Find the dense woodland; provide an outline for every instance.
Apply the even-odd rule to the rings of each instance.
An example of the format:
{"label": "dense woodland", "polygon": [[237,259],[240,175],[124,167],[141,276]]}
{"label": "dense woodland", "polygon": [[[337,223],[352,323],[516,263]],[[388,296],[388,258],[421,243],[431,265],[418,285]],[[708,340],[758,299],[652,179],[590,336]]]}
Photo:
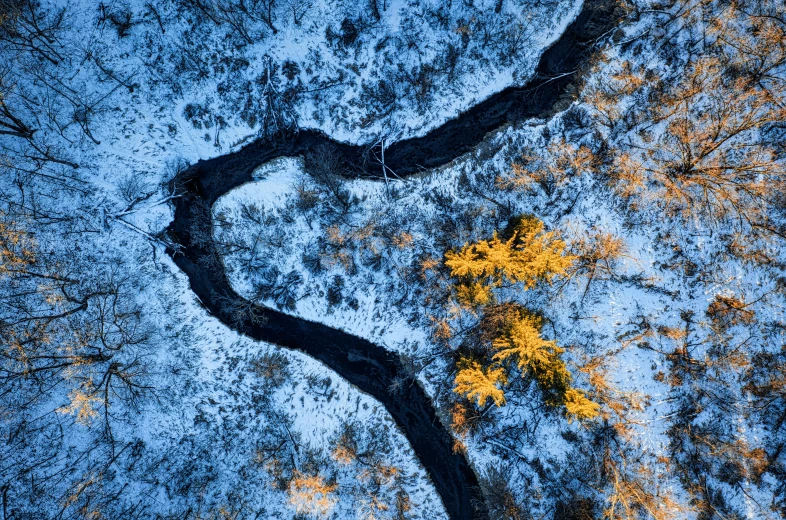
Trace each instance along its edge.
{"label": "dense woodland", "polygon": [[[614,10],[617,26],[597,40],[554,116],[502,126],[470,153],[444,167],[406,179],[358,180],[329,146],[268,165],[253,182],[220,199],[196,234],[218,245],[214,266],[224,267],[237,291],[249,300],[338,327],[398,351],[478,475],[490,519],[772,519],[786,517],[786,10],[778,0],[620,0]],[[425,132],[497,89],[526,82],[542,52],[581,7],[554,0],[434,1],[178,0],[110,3],[0,0],[0,513],[3,519],[439,518],[445,515],[429,480],[383,407],[302,354],[250,341],[208,316],[189,292],[188,282],[164,253],[177,173],[200,158],[217,156],[256,138],[277,139],[300,127],[320,128],[338,139],[377,144]]]}

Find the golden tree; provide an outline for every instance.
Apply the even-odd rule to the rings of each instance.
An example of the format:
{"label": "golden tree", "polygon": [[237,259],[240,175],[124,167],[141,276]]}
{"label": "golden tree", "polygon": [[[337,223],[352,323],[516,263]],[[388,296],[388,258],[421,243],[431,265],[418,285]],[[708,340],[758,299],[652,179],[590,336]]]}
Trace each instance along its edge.
{"label": "golden tree", "polygon": [[565,350],[556,345],[556,341],[543,339],[540,333],[542,318],[525,312],[520,316],[511,321],[505,333],[499,338],[493,341],[493,348],[497,351],[493,356],[494,361],[505,362],[514,361],[522,372],[532,374],[542,387],[546,389],[565,388],[569,383],[571,378],[564,362],[560,359],[560,355]]}
{"label": "golden tree", "polygon": [[600,411],[600,405],[588,399],[583,391],[574,388],[570,388],[565,392],[564,399],[565,412],[569,422],[576,420],[580,421],[593,419],[599,415]]}
{"label": "golden tree", "polygon": [[490,240],[481,240],[473,244],[465,244],[460,250],[447,252],[445,256],[445,265],[451,269],[451,275],[459,279],[456,288],[457,298],[466,305],[477,306],[489,303],[492,299],[491,290],[500,286],[506,282],[523,284],[525,288],[531,289],[540,281],[550,282],[557,276],[565,273],[573,263],[574,257],[564,253],[565,243],[559,237],[558,232],[544,232],[543,222],[533,216],[522,216],[514,225],[510,238],[502,241],[496,231]]}
{"label": "golden tree", "polygon": [[504,392],[499,388],[507,383],[507,378],[504,368],[498,366],[484,367],[477,361],[462,359],[459,363],[459,371],[455,379],[454,392],[463,395],[469,399],[475,401],[479,407],[485,406],[487,401],[492,400],[498,407],[505,404]]}
{"label": "golden tree", "polygon": [[492,365],[485,365],[476,360],[460,359],[454,390],[482,407],[491,399],[498,407],[505,404],[503,387],[507,382],[506,370],[500,363],[513,363],[526,375],[531,375],[542,389],[549,393],[549,402],[556,405],[571,404],[567,414],[572,418],[587,419],[597,416],[599,406],[586,398],[584,394],[570,388],[571,376],[564,361],[560,357],[564,350],[553,340],[546,340],[541,335],[542,319],[513,303],[493,304],[494,295],[493,290],[507,284],[521,284],[529,290],[542,281],[550,283],[555,277],[565,274],[577,258],[565,253],[565,244],[556,232],[545,232],[543,222],[533,216],[522,216],[513,223],[510,238],[502,240],[495,231],[491,239],[465,245],[458,251],[445,253],[445,265],[450,268],[452,276],[458,278],[455,288],[456,299],[464,306],[484,308],[484,318],[479,325],[478,339],[484,342],[490,341],[493,350]]}
{"label": "golden tree", "polygon": [[555,340],[545,340],[541,334],[542,318],[522,310],[516,316],[511,318],[504,333],[492,343],[495,352],[492,358],[498,362],[514,362],[523,374],[531,374],[543,390],[549,394],[549,400],[554,404],[561,404],[565,406],[565,413],[571,423],[574,419],[585,420],[596,418],[600,411],[600,406],[587,398],[583,391],[570,387],[571,375],[561,357],[564,350],[557,345]]}

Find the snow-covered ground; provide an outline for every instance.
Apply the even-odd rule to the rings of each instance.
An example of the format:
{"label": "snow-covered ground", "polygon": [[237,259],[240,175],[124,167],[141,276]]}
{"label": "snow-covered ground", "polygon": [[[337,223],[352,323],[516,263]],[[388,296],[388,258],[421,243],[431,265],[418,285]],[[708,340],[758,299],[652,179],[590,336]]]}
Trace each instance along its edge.
{"label": "snow-covered ground", "polygon": [[[280,2],[271,20],[243,24],[216,9],[228,2],[46,2],[42,6],[49,21],[63,8],[63,26],[49,43],[63,56],[57,61],[3,41],[3,101],[37,129],[33,142],[56,155],[60,162],[41,161],[19,137],[0,136],[4,158],[0,180],[0,209],[24,208],[45,257],[68,258],[68,267],[88,278],[114,270],[123,273],[150,337],[141,351],[145,382],[154,387],[139,403],[113,408],[112,434],[121,455],[108,454],[102,421],[87,426],[57,411],[68,404],[71,381],[66,375],[41,391],[46,399],[17,415],[13,399],[3,400],[4,440],[30,435],[23,451],[10,443],[0,474],[4,506],[48,518],[61,508],[72,517],[93,507],[163,517],[293,518],[291,494],[281,483],[298,471],[338,484],[333,518],[364,518],[374,492],[390,506],[388,517],[409,505],[408,518],[439,518],[445,512],[406,441],[380,406],[307,356],[246,339],[226,329],[199,306],[184,277],[164,253],[165,230],[172,217],[167,183],[183,165],[231,151],[263,132],[264,123],[319,128],[337,140],[359,143],[421,135],[491,94],[528,79],[540,54],[580,11],[580,2],[459,1]],[[390,186],[361,180],[345,183],[357,200],[345,215],[338,211],[326,190],[303,171],[301,158],[285,158],[258,169],[255,181],[226,194],[214,207],[216,238],[225,246],[227,270],[238,292],[294,314],[349,331],[402,354],[447,418],[452,394],[452,350],[433,338],[433,322],[456,318],[433,297],[448,283],[438,267],[446,251],[502,228],[513,213],[534,213],[575,247],[597,230],[621,237],[626,253],[590,282],[585,269],[563,284],[512,295],[547,317],[546,334],[563,346],[577,385],[592,392],[627,445],[630,467],[652,491],[669,491],[683,505],[689,500],[670,460],[670,436],[691,391],[711,404],[691,415],[693,426],[721,425],[747,454],[783,433],[769,431],[734,398],[744,397],[738,381],[755,360],[720,355],[708,307],[720,296],[742,298],[757,320],[727,328],[732,350],[776,355],[783,341],[784,289],[779,266],[745,262],[727,252],[728,237],[707,223],[676,224],[652,206],[632,215],[600,177],[577,173],[549,194],[536,183],[526,190],[504,191],[497,182],[525,152],[546,150],[561,139],[593,147],[620,134],[575,123],[593,109],[580,101],[566,115],[502,130],[457,163]],[[601,446],[603,433],[566,420],[544,405],[537,391],[516,381],[506,407],[490,409],[463,443],[478,472],[508,489],[528,513],[548,515],[567,494],[592,495],[575,480],[596,463],[582,446]],[[715,490],[748,518],[761,518],[781,482],[746,469],[741,480],[712,481]],[[683,343],[693,359],[714,361],[693,381],[674,381],[670,375]],[[621,49],[607,73],[627,59],[658,73],[670,65],[655,53]],[[365,461],[345,464],[334,451],[349,421]],[[643,17],[621,36],[634,40],[660,19]],[[768,245],[767,255],[784,258],[778,245]],[[14,467],[34,466],[19,479]],[[107,504],[91,497],[122,497]],[[50,460],[48,449],[63,449]]]}
{"label": "snow-covered ground", "polygon": [[[41,467],[41,473],[70,467],[75,476],[58,480],[36,499],[19,481],[7,494],[12,512],[34,507],[45,516],[82,481],[89,483],[67,508],[89,503],[97,481],[108,494],[129,488],[110,506],[94,498],[94,507],[117,512],[128,506],[143,515],[181,516],[190,509],[210,517],[223,508],[245,517],[292,518],[288,490],[276,488],[276,470],[259,450],[283,438],[282,471],[318,472],[338,486],[340,498],[331,510],[334,518],[365,517],[374,491],[383,501],[407,500],[389,508],[388,516],[407,507],[409,518],[440,518],[445,512],[406,441],[380,406],[309,358],[235,335],[206,314],[190,292],[186,279],[165,255],[163,231],[172,219],[167,184],[181,166],[237,148],[263,131],[262,118],[278,110],[297,126],[320,128],[336,138],[353,142],[413,136],[430,130],[489,94],[526,81],[543,49],[555,40],[580,9],[580,2],[544,3],[533,7],[521,2],[481,3],[386,2],[378,20],[354,2],[314,1],[296,24],[290,3],[277,7],[274,33],[258,21],[249,26],[250,42],[226,19],[219,26],[194,6],[179,2],[51,2],[40,6],[46,22],[63,17],[54,45],[63,58],[58,64],[14,46],[2,49],[11,66],[5,102],[36,127],[35,142],[47,144],[64,163],[44,163],[44,171],[57,181],[33,176],[22,198],[39,193],[48,211],[76,217],[90,241],[52,225],[35,231],[43,248],[51,255],[68,255],[87,270],[95,262],[133,274],[134,300],[152,337],[144,349],[145,380],[153,389],[133,408],[119,402],[111,432],[121,453],[100,480],[92,479],[90,459],[65,456]],[[79,425],[72,416],[51,412],[68,404],[69,380],[64,377],[35,411],[57,419],[63,429],[61,453],[81,453],[105,434],[101,424]],[[330,455],[348,418],[371,453],[365,462],[398,468],[380,484],[361,463],[341,464]],[[255,203],[268,205],[288,196],[291,183],[278,168]],[[274,384],[258,368],[260,358],[284,365],[285,381]],[[40,438],[30,435],[30,452],[15,451],[13,460],[35,464]],[[27,142],[3,136],[3,150],[24,158]],[[374,323],[355,313],[356,324],[395,330],[382,316]],[[15,200],[10,173],[4,172],[3,201]],[[389,338],[392,347],[413,336],[400,326]],[[368,295],[358,304],[369,309],[380,295]],[[314,303],[309,316],[316,318],[321,308]]]}
{"label": "snow-covered ground", "polygon": [[[717,296],[742,295],[762,322],[784,322],[784,301],[769,266],[743,265],[734,257],[719,261],[712,230],[695,227],[668,241],[670,222],[654,218],[630,228],[628,214],[601,180],[585,174],[572,178],[551,197],[537,189],[510,192],[500,189],[496,180],[509,174],[512,158],[520,157],[527,149],[542,149],[564,137],[589,143],[592,134],[577,136],[562,117],[497,132],[481,149],[439,170],[394,183],[391,196],[383,182],[356,180],[345,183],[357,204],[347,214],[331,217],[330,194],[304,171],[300,158],[283,158],[260,167],[253,181],[226,194],[214,205],[215,237],[227,252],[224,261],[234,287],[245,297],[307,319],[337,327],[397,351],[414,364],[420,381],[438,403],[450,403],[452,391],[451,357],[430,337],[437,305],[428,299],[428,285],[440,282],[416,275],[427,257],[441,261],[445,250],[488,236],[489,230],[502,228],[509,214],[535,213],[552,229],[562,229],[570,250],[579,251],[581,241],[601,230],[622,239],[624,253],[614,262],[612,271],[591,278],[579,271],[570,281],[513,296],[529,306],[535,306],[548,318],[550,335],[567,348],[574,377],[599,397],[626,403],[621,409],[606,408],[612,419],[628,429],[626,436],[639,462],[655,472],[658,490],[680,497],[682,491],[673,473],[661,462],[668,459],[675,396],[668,375],[671,355],[687,316],[694,316],[697,354],[713,342],[706,312]],[[531,467],[536,459],[553,475],[575,455],[576,446],[563,437],[583,430],[532,405],[531,393],[526,398],[512,397],[506,406],[488,413],[495,423],[465,441],[472,461],[482,472],[516,461],[516,472],[505,475],[520,501],[543,484]],[[674,263],[676,243],[694,266],[716,265],[712,279],[691,279],[688,269]],[[740,422],[742,437],[753,446],[761,443],[761,427],[731,414],[727,420]],[[523,424],[532,424],[525,438],[498,439],[494,433]],[[740,340],[751,348],[768,348],[766,338],[739,328]],[[744,491],[766,503],[767,492],[748,483]],[[271,296],[271,287],[284,286],[290,281],[287,300]],[[439,236],[448,222],[456,226],[450,242]],[[746,496],[727,487],[728,500]],[[309,193],[317,199],[303,209]],[[462,217],[471,222],[449,222]]]}

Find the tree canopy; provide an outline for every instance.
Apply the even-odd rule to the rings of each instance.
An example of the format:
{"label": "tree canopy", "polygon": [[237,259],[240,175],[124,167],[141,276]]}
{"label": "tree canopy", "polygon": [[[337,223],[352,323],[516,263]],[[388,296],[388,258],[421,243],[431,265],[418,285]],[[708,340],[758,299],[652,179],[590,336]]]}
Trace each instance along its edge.
{"label": "tree canopy", "polygon": [[544,223],[532,215],[526,215],[516,219],[509,238],[503,241],[495,231],[491,239],[464,245],[460,250],[447,252],[445,256],[445,264],[451,271],[451,275],[459,279],[456,285],[456,294],[459,301],[465,304],[475,306],[488,304],[492,299],[491,289],[501,287],[504,283],[522,284],[525,289],[533,289],[538,282],[550,282],[557,276],[564,275],[574,262],[576,258],[565,253],[565,244],[556,231],[544,232]]}

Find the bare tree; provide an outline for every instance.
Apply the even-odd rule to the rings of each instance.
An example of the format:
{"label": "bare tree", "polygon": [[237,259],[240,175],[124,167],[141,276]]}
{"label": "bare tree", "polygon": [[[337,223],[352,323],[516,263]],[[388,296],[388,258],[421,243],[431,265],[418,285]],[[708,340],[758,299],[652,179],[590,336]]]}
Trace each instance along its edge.
{"label": "bare tree", "polygon": [[31,139],[36,131],[23,121],[21,117],[16,116],[11,108],[7,105],[5,100],[11,90],[4,84],[5,74],[0,73],[0,134],[27,139]]}
{"label": "bare tree", "polygon": [[311,0],[287,0],[287,7],[289,11],[292,16],[294,24],[299,25],[306,14],[312,5]]}
{"label": "bare tree", "polygon": [[18,398],[27,400],[27,406],[49,394],[53,388],[63,386],[68,390],[70,402],[62,411],[73,415],[80,421],[90,422],[102,412],[107,436],[111,438],[110,403],[118,400],[135,407],[138,400],[150,387],[141,382],[145,372],[141,349],[149,338],[149,332],[141,325],[140,312],[128,295],[128,279],[115,268],[100,271],[92,264],[89,276],[79,264],[68,265],[40,251],[32,234],[6,212],[0,212],[0,279],[4,280],[0,303],[0,383],[6,391],[13,389]]}
{"label": "bare tree", "polygon": [[53,65],[57,65],[65,60],[58,34],[62,27],[66,10],[65,8],[53,11],[48,11],[42,8],[41,4],[35,0],[0,0],[0,40],[0,44],[15,51],[28,52],[47,60]]}

